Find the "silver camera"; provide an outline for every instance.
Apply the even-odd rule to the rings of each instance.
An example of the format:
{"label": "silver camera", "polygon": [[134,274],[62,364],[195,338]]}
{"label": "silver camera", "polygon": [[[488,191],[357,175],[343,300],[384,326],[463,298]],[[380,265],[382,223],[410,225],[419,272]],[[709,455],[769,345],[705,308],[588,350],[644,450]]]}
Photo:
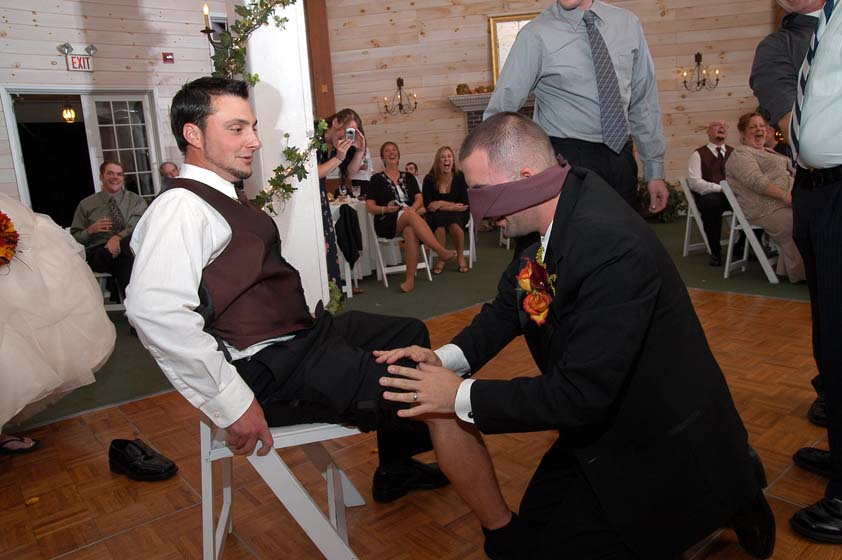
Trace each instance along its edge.
{"label": "silver camera", "polygon": [[355,142],[356,136],[356,129],[354,128],[346,128],[345,131],[345,139],[350,141],[351,143]]}

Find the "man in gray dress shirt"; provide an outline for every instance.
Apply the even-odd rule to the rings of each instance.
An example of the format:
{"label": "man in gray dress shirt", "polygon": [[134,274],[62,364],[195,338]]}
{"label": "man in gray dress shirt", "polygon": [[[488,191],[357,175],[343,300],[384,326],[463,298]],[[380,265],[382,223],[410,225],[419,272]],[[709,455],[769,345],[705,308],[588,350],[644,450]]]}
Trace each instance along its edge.
{"label": "man in gray dress shirt", "polygon": [[124,170],[119,162],[106,160],[100,167],[101,191],[87,197],[80,202],[75,212],[70,232],[77,242],[85,246],[87,262],[93,271],[112,274],[116,282],[121,301],[125,296],[125,290],[129,282],[134,261],[133,255],[129,246],[134,229],[147,207],[145,200],[137,194],[125,189]]}
{"label": "man in gray dress shirt", "polygon": [[666,205],[669,194],[664,181],[664,158],[665,146],[654,65],[639,20],[633,13],[597,0],[558,0],[525,26],[519,33],[507,57],[484,117],[503,111],[517,111],[532,92],[535,97],[534,119],[550,136],[555,150],[574,165],[590,168],[600,175],[636,209],[637,167],[630,141],[617,153],[605,145],[597,78],[586,19],[588,12],[594,13],[593,21],[606,47],[616,74],[621,104],[628,122],[628,128],[644,166],[643,173],[648,185],[651,200],[650,211],[659,213]]}

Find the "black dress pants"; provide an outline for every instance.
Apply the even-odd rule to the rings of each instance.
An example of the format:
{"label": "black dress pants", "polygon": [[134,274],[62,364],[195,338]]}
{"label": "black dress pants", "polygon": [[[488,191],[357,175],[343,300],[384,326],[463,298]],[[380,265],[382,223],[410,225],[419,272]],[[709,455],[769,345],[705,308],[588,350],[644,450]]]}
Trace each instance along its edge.
{"label": "black dress pants", "polygon": [[380,465],[392,464],[408,460],[413,455],[433,449],[426,423],[399,418],[395,412],[404,406],[383,399],[379,378],[388,375],[385,365],[376,363],[371,351],[417,345],[429,347],[430,341],[426,326],[418,319],[382,316],[360,312],[346,312],[335,318],[326,312],[317,311],[317,321],[313,328],[298,334],[294,339],[269,346],[251,357],[233,363],[260,403],[269,426],[279,426],[315,422],[341,423],[355,425],[364,431],[377,430]]}
{"label": "black dress pants", "polygon": [[134,259],[133,253],[130,247],[131,236],[121,239],[120,246],[120,254],[114,258],[104,245],[99,245],[86,249],[86,258],[90,267],[94,272],[107,273],[112,275],[115,280],[120,294],[121,300],[125,298],[125,292],[130,280]]}
{"label": "black dress pants", "polygon": [[793,236],[804,262],[811,303],[813,335],[813,352],[825,398],[828,421],[828,437],[832,463],[833,475],[826,489],[826,496],[842,499],[842,342],[842,243],[842,182],[839,178],[826,184],[816,185],[807,171],[799,168],[796,175],[793,197]]}
{"label": "black dress pants", "polygon": [[713,192],[702,195],[694,192],[693,195],[700,214],[705,234],[708,240],[710,247],[712,256],[721,258],[722,213],[731,209],[724,194],[720,192]]}
{"label": "black dress pants", "polygon": [[620,536],[609,527],[595,494],[572,454],[558,440],[543,457],[523,496],[519,512],[521,519],[527,523],[534,538],[524,545],[524,560],[574,559],[579,560],[630,560],[638,557],[620,540]]}

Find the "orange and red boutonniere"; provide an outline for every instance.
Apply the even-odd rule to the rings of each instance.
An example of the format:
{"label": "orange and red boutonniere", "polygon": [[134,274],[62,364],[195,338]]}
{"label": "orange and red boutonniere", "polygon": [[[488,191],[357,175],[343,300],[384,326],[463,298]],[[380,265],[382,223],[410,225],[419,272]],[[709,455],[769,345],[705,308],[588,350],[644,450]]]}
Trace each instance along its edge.
{"label": "orange and red boutonniere", "polygon": [[19,234],[15,229],[12,220],[4,213],[0,211],[0,266],[8,265],[11,261],[15,254],[19,238]]}
{"label": "orange and red boutonniere", "polygon": [[523,309],[530,319],[540,326],[546,322],[552,300],[555,293],[554,283],[557,275],[549,275],[543,261],[543,248],[539,248],[538,252],[534,260],[527,257],[523,257],[525,264],[517,276],[518,288],[526,293],[521,304]]}

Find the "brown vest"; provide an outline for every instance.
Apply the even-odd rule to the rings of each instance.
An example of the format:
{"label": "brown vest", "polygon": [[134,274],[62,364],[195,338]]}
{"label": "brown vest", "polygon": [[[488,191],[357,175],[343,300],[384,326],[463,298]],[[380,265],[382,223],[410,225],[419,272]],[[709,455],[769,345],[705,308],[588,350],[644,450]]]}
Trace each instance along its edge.
{"label": "brown vest", "polygon": [[172,179],[167,186],[167,190],[182,188],[196,194],[222,215],[232,229],[231,241],[219,256],[203,269],[200,287],[200,308],[196,310],[205,318],[205,330],[241,350],[256,343],[312,327],[313,323],[305,298],[299,274],[281,255],[281,242],[273,219],[251,204],[245,205],[202,183],[186,179]]}
{"label": "brown vest", "polygon": [[705,145],[695,151],[700,155],[701,161],[701,169],[702,177],[705,181],[712,182],[717,184],[726,179],[725,170],[725,163],[733,151],[733,147],[726,145],[724,148],[725,153],[722,159],[717,158]]}

